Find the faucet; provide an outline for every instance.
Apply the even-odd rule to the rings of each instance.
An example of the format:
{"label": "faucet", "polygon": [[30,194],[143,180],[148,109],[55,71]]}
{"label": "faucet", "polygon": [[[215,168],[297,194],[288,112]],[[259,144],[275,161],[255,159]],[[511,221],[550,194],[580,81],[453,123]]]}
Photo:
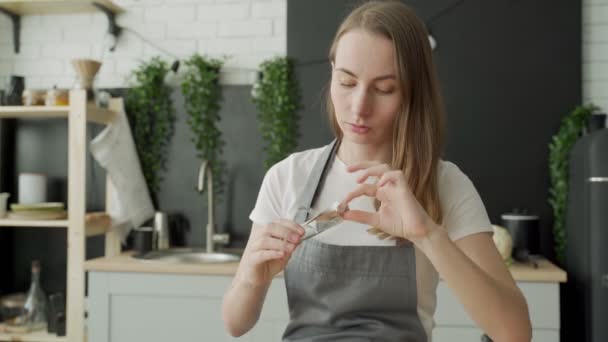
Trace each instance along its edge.
{"label": "faucet", "polygon": [[214,212],[214,197],[213,178],[213,174],[210,162],[206,160],[204,160],[201,165],[198,175],[198,179],[197,190],[201,193],[205,191],[205,179],[207,182],[207,189],[208,199],[207,203],[208,209],[208,222],[206,228],[206,253],[214,253],[216,243],[224,245],[228,244],[230,240],[230,236],[227,234],[219,234],[215,233]]}

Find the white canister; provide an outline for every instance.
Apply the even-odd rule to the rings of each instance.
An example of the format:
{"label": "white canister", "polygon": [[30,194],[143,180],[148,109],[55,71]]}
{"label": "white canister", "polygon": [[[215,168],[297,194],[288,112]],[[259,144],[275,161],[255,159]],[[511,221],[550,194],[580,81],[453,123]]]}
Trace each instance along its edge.
{"label": "white canister", "polygon": [[47,178],[45,174],[35,173],[20,173],[18,179],[18,200],[20,204],[33,204],[46,202],[47,192]]}

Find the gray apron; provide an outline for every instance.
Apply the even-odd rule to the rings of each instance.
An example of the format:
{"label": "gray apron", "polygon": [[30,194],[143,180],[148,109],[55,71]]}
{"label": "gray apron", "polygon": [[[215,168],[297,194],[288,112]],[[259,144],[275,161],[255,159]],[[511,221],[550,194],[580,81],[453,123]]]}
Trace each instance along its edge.
{"label": "gray apron", "polygon": [[[344,246],[325,244],[313,238],[303,242],[292,255],[285,270],[285,277],[290,317],[290,321],[283,336],[283,341],[398,341],[427,342],[427,336],[417,314],[417,291],[416,287],[415,250],[410,241],[401,246]],[[294,221],[301,224],[308,219],[314,200],[322,188],[325,176],[334,159],[339,143],[335,141],[326,147],[314,166],[305,188],[298,198],[298,208]]]}

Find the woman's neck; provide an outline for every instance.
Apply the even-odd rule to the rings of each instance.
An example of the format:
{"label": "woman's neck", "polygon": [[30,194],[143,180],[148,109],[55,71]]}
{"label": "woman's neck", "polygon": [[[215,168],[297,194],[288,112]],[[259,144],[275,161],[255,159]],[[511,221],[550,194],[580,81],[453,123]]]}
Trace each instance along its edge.
{"label": "woman's neck", "polygon": [[390,141],[387,142],[382,145],[360,144],[352,142],[343,139],[337,152],[338,158],[347,165],[352,165],[364,161],[381,161],[379,162],[390,164],[392,159],[392,145]]}

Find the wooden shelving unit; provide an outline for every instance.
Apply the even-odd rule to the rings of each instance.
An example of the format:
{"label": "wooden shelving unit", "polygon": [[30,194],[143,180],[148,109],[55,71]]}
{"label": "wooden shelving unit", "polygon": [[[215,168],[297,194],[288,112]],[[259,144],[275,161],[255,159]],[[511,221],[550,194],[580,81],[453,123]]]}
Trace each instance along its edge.
{"label": "wooden shelving unit", "polygon": [[[32,227],[58,229],[67,229],[67,291],[66,296],[67,318],[66,337],[59,337],[40,331],[24,334],[4,333],[0,328],[0,341],[28,341],[37,342],[76,341],[81,342],[85,341],[84,313],[85,287],[85,272],[84,265],[86,240],[87,236],[105,235],[105,256],[114,256],[120,254],[120,239],[111,229],[107,214],[86,214],[86,178],[87,136],[86,123],[91,122],[102,124],[111,123],[121,111],[123,106],[121,97],[110,99],[109,109],[100,109],[86,102],[86,91],[78,89],[69,91],[70,106],[0,106],[0,118],[34,119],[65,118],[68,122],[68,218],[63,220],[26,220],[0,219],[0,227]],[[113,190],[111,182],[106,178],[108,193]],[[109,196],[106,196],[106,208],[109,208]]]}

